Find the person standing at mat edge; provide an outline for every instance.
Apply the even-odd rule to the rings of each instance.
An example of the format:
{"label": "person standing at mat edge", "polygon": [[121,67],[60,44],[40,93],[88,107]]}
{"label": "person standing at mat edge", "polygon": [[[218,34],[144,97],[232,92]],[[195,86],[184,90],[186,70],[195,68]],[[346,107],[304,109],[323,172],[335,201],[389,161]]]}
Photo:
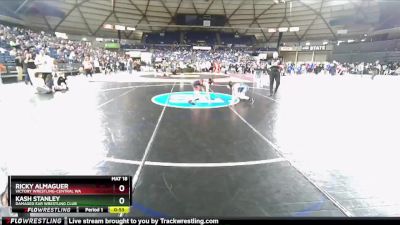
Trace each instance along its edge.
{"label": "person standing at mat edge", "polygon": [[89,57],[87,56],[86,56],[82,64],[83,66],[84,71],[85,71],[86,76],[87,78],[89,74],[91,78],[92,76],[93,78],[93,66],[91,62]]}
{"label": "person standing at mat edge", "polygon": [[[270,81],[270,97],[271,97],[276,94],[277,91],[280,85],[280,73],[281,67],[280,69],[281,62],[279,58],[278,59],[279,55],[278,52],[274,52],[273,54],[273,58],[267,66],[267,69],[266,69],[269,75]],[[276,83],[275,92],[274,90],[274,80]]]}

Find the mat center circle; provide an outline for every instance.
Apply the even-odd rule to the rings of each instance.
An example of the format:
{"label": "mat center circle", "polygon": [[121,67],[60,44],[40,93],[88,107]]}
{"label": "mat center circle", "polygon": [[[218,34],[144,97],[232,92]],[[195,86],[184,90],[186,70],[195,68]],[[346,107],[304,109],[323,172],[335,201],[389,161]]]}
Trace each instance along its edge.
{"label": "mat center circle", "polygon": [[233,100],[231,95],[222,93],[208,93],[204,92],[196,93],[192,91],[186,92],[176,92],[161,94],[153,97],[152,102],[158,105],[176,108],[198,109],[217,108],[226,107],[237,104],[240,100],[238,99]]}

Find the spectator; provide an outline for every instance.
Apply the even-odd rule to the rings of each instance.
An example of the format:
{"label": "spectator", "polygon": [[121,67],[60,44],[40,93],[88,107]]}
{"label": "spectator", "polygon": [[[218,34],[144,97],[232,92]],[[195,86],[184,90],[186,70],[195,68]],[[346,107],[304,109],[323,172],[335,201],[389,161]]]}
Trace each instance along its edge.
{"label": "spectator", "polygon": [[25,62],[27,66],[27,76],[25,78],[25,83],[28,84],[28,81],[32,86],[33,84],[32,80],[35,79],[36,71],[37,68],[35,63],[35,59],[36,57],[34,53],[27,53],[25,58]]}
{"label": "spectator", "polygon": [[6,72],[6,67],[2,64],[0,64],[0,84],[2,84],[2,76],[1,78],[2,73]]}
{"label": "spectator", "polygon": [[88,77],[89,74],[92,78],[93,68],[91,61],[90,63],[90,59],[89,57],[85,57],[85,59],[82,64],[83,66],[83,68],[87,77]]}
{"label": "spectator", "polygon": [[22,54],[21,53],[17,53],[15,60],[15,63],[18,76],[18,81],[22,81],[23,75],[23,61],[24,61],[22,57]]}

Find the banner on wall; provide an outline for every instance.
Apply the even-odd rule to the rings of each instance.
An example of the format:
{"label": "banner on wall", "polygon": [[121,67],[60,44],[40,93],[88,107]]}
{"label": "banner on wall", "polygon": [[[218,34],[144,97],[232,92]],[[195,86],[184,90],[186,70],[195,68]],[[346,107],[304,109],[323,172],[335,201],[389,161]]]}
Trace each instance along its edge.
{"label": "banner on wall", "polygon": [[317,45],[315,46],[295,46],[291,47],[285,46],[280,47],[280,51],[325,51],[332,50],[332,48],[331,46],[321,45]]}
{"label": "banner on wall", "polygon": [[211,47],[209,46],[193,46],[193,49],[196,50],[211,50]]}
{"label": "banner on wall", "polygon": [[139,51],[130,51],[125,53],[130,56],[132,58],[141,58],[141,52]]}
{"label": "banner on wall", "polygon": [[303,46],[302,49],[304,51],[324,51],[326,50],[326,46],[324,45],[320,45],[322,46]]}
{"label": "banner on wall", "polygon": [[297,51],[302,50],[300,48],[295,46],[296,47],[292,47],[282,46],[281,48],[280,46],[280,51]]}

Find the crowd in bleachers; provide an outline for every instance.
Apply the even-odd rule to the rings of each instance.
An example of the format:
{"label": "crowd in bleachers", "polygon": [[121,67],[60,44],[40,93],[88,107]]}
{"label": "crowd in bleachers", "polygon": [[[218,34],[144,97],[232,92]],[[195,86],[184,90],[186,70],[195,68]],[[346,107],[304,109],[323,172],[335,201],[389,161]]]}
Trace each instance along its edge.
{"label": "crowd in bleachers", "polygon": [[118,61],[119,57],[124,57],[116,52],[109,51],[102,48],[93,48],[90,42],[82,41],[75,41],[58,38],[53,34],[43,32],[36,32],[29,29],[16,27],[9,27],[0,24],[0,48],[1,53],[0,58],[0,63],[6,64],[7,66],[11,65],[15,65],[15,58],[19,56],[22,57],[23,61],[28,53],[38,54],[40,51],[44,51],[45,54],[54,59],[59,63],[82,63],[85,57],[87,56],[91,57],[93,62],[96,61],[100,63],[111,62]]}
{"label": "crowd in bleachers", "polygon": [[[27,28],[5,26],[0,24],[0,64],[4,65],[6,69],[1,73],[17,73],[18,80],[22,80],[22,77],[25,76],[25,82],[30,85],[38,72],[47,73],[55,72],[55,69],[60,70],[64,67],[74,68],[78,71],[79,67],[83,67],[82,63],[88,58],[93,66],[93,70],[109,72],[114,71],[121,66],[121,62],[124,61],[124,65],[130,64],[128,58],[124,53],[116,51],[109,51],[102,48],[96,48],[92,47],[91,43],[86,41],[73,41],[57,37],[53,34],[43,32],[36,32]],[[47,79],[43,79],[45,83]]]}
{"label": "crowd in bleachers", "polygon": [[211,68],[211,64],[216,61],[225,66],[240,63],[241,59],[245,60],[246,54],[240,51],[231,49],[229,50],[210,50],[212,51],[204,50],[194,50],[190,47],[186,48],[182,47],[164,47],[162,48],[155,48],[153,51],[153,55],[154,61],[160,61],[164,60],[171,64],[178,63],[182,68],[182,65],[189,66],[193,68],[198,71],[202,71],[207,70],[207,71]]}
{"label": "crowd in bleachers", "polygon": [[[221,68],[220,72],[247,73],[253,73],[258,68],[264,68],[266,63],[258,60],[248,52],[241,49],[230,48],[228,49],[214,49],[209,51],[199,50],[194,50],[189,47],[158,47],[153,50],[153,61],[160,62],[163,66],[174,70],[188,67],[193,68],[193,71],[215,71],[215,63]],[[334,61],[332,62],[324,62],[294,63],[288,62],[284,64],[283,69],[287,75],[318,74],[342,75],[347,74],[400,75],[400,63],[384,63],[377,61],[373,63],[366,63],[362,62],[354,63],[342,63]]]}
{"label": "crowd in bleachers", "polygon": [[312,74],[327,74],[334,75],[357,74],[384,75],[400,75],[400,63],[382,63],[378,61],[371,63],[357,62],[359,63],[342,63],[334,61],[331,63],[327,62],[321,63],[300,63],[296,64],[292,63],[286,63],[285,67],[286,73],[291,75]]}
{"label": "crowd in bleachers", "polygon": [[266,62],[260,61],[255,57],[251,55],[251,51],[244,51],[244,49],[236,48],[223,48],[207,50],[195,50],[190,47],[177,47],[170,46],[168,47],[156,47],[152,49],[153,55],[153,61],[165,70],[169,69],[172,71],[181,70],[189,68],[193,71],[198,72],[215,72],[228,73],[229,71],[235,73],[252,73],[255,69],[264,67]]}
{"label": "crowd in bleachers", "polygon": [[[0,64],[6,65],[7,72],[13,71],[17,72],[20,81],[24,73],[26,83],[31,83],[30,77],[35,76],[29,73],[34,68],[43,70],[43,65],[38,67],[38,60],[59,70],[61,64],[78,64],[82,71],[88,75],[101,72],[108,73],[119,70],[127,70],[131,72],[136,67],[139,71],[140,63],[136,63],[121,50],[111,51],[98,47],[93,47],[90,41],[74,41],[60,38],[52,34],[44,32],[36,32],[27,28],[5,26],[0,24]],[[210,50],[195,50],[189,45],[171,45],[167,46],[149,45],[143,44],[141,48],[153,53],[152,61],[155,66],[162,69],[164,73],[168,70],[174,72],[189,67],[192,71],[217,72],[226,73],[230,72],[243,74],[252,73],[257,69],[265,67],[265,62],[257,60],[251,53],[260,49],[249,47],[236,48],[222,47],[214,47]],[[399,63],[381,63],[377,62],[359,63],[342,63],[335,61],[331,63],[326,62],[322,63],[286,63],[283,70],[288,74],[325,73],[334,75],[351,73],[356,74],[400,74]],[[217,42],[217,33],[213,32],[186,32],[183,39],[190,40],[191,44],[195,44],[205,39],[208,44]],[[167,32],[162,36],[165,41],[175,43],[182,35],[178,32]],[[238,39],[233,34],[219,33],[219,37],[224,41],[233,42]],[[369,48],[374,49],[382,45],[388,46],[396,49],[400,42],[392,41],[386,41]],[[339,46],[334,53],[341,54],[349,50]],[[247,41],[253,42],[250,36]],[[159,33],[152,36],[160,37]],[[147,38],[151,37],[152,34],[148,34]],[[46,71],[52,71],[47,67]]]}

